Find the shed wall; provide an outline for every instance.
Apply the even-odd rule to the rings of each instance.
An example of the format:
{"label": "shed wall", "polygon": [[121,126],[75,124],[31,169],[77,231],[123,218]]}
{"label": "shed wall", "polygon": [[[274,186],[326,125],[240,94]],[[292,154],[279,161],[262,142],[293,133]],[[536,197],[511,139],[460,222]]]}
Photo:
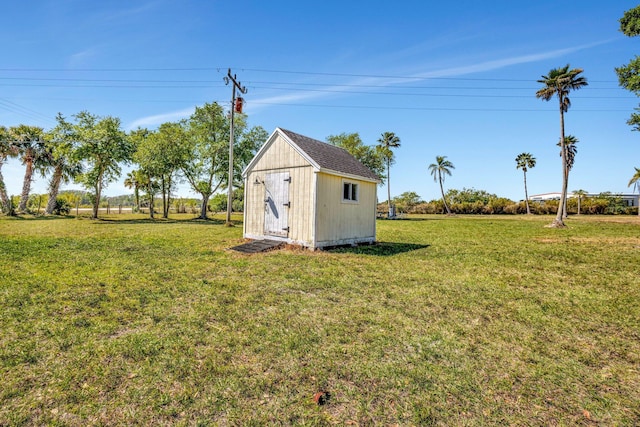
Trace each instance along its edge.
{"label": "shed wall", "polygon": [[291,179],[289,193],[291,205],[287,212],[289,229],[288,241],[308,246],[313,246],[313,221],[315,210],[313,201],[315,196],[315,174],[311,165],[282,138],[278,136],[271,146],[266,149],[246,177],[245,190],[245,216],[244,231],[245,237],[256,238],[264,237],[273,238],[269,236],[264,236],[264,220],[265,206],[264,201],[266,197],[264,185],[255,183],[263,183],[267,173],[289,171]]}
{"label": "shed wall", "polygon": [[[343,178],[338,176],[319,173],[317,186],[318,190],[317,203],[316,242],[319,247],[350,243],[367,242],[375,242],[376,224],[376,196],[377,184],[369,182]],[[359,184],[359,195],[357,203],[343,201],[343,183],[346,181]]]}

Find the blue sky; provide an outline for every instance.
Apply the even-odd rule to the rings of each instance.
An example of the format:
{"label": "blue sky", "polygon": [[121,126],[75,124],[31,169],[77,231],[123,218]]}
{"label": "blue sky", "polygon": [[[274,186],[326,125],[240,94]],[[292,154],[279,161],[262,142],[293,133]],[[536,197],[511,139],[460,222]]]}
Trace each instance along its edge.
{"label": "blue sky", "polygon": [[[580,139],[568,190],[630,192],[627,183],[640,163],[640,135],[625,123],[639,99],[619,87],[614,69],[640,53],[640,39],[628,38],[618,31],[618,19],[637,2],[629,1],[431,1],[420,0],[355,2],[326,0],[321,2],[283,1],[125,1],[35,0],[5,4],[0,35],[4,45],[0,68],[0,124],[8,127],[22,123],[51,128],[58,111],[69,117],[82,110],[119,117],[127,130],[140,126],[154,128],[161,123],[189,116],[195,106],[214,101],[229,106],[231,89],[222,82],[229,68],[248,89],[245,108],[250,125],[261,125],[269,132],[279,126],[320,140],[344,132],[358,132],[366,144],[374,145],[382,132],[393,131],[402,139],[391,174],[391,195],[413,190],[426,200],[439,198],[439,190],[426,169],[437,155],[445,155],[456,167],[445,188],[477,188],[516,200],[523,199],[522,172],[515,167],[515,156],[528,151],[537,159],[537,166],[528,173],[529,194],[560,191],[561,167],[558,150],[559,120],[557,101],[544,102],[534,97],[540,76],[566,64],[583,69],[590,86],[571,94],[572,106],[566,116],[566,132]],[[2,168],[9,193],[20,194],[24,167],[14,159]],[[119,181],[105,189],[108,196],[130,193]],[[46,180],[37,176],[33,192],[46,192]],[[379,199],[385,199],[386,187],[379,187]],[[184,196],[193,196],[184,185],[179,191]]]}

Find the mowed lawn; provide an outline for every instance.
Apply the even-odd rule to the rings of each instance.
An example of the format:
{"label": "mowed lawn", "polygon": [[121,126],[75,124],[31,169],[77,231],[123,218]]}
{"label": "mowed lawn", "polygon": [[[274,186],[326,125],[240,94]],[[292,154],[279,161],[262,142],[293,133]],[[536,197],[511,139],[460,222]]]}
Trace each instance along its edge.
{"label": "mowed lawn", "polygon": [[[640,425],[640,220],[636,217],[569,217],[567,230],[544,228],[553,218],[533,216],[425,216],[396,221],[378,221],[378,246],[316,252],[290,248],[249,256],[226,250],[242,241],[242,227],[226,228],[221,221],[199,221],[187,216],[167,221],[115,214],[98,221],[70,218],[0,218],[0,425],[420,425]],[[326,391],[329,397],[324,405],[314,403],[314,393]]]}

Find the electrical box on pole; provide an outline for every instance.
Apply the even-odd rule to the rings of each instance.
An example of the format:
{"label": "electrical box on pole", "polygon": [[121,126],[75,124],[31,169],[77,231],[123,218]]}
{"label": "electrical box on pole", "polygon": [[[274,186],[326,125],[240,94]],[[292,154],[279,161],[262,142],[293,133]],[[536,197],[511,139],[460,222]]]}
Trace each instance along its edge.
{"label": "electrical box on pole", "polygon": [[243,109],[244,99],[241,97],[236,97],[235,102],[235,107],[234,105],[235,111],[236,113],[240,113],[240,115],[243,111]]}

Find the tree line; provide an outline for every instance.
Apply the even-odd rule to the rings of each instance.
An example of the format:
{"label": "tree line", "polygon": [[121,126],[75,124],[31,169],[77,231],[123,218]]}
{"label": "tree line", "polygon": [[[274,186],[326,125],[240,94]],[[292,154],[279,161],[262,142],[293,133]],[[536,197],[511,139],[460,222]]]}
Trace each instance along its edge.
{"label": "tree line", "polygon": [[[200,218],[206,219],[209,199],[219,190],[233,186],[242,187],[241,172],[268,136],[261,126],[248,128],[245,115],[240,115],[235,122],[233,180],[229,183],[228,162],[229,118],[219,104],[213,103],[200,107],[187,119],[162,124],[157,130],[140,129],[127,133],[122,130],[119,118],[99,117],[85,111],[75,114],[70,122],[61,113],[56,117],[57,125],[48,132],[39,127],[20,125],[8,128],[0,126],[0,207],[5,214],[15,215],[14,205],[6,190],[1,169],[4,162],[11,157],[18,157],[26,167],[23,186],[17,209],[18,213],[27,211],[31,182],[35,172],[50,176],[48,201],[45,214],[54,213],[60,184],[73,180],[88,189],[93,206],[93,217],[98,218],[98,209],[103,189],[120,176],[122,164],[134,163],[139,167],[127,175],[125,185],[135,191],[136,207],[140,206],[141,192],[149,203],[150,217],[154,216],[156,195],[161,197],[163,218],[168,216],[172,192],[178,182],[186,181],[201,198]],[[567,193],[569,174],[575,160],[578,138],[565,132],[565,116],[571,105],[569,94],[588,85],[582,69],[567,66],[552,69],[537,82],[543,85],[534,95],[546,102],[557,98],[560,115],[560,135],[558,143],[562,166],[562,187],[552,227],[563,227],[569,204]],[[395,161],[393,149],[400,148],[400,138],[392,132],[383,132],[375,147],[365,145],[357,133],[327,136],[327,142],[345,149],[373,171],[387,187],[388,217],[394,216],[390,185],[390,170]],[[444,188],[445,179],[455,167],[445,156],[438,155],[428,169],[441,191],[443,208],[448,214],[452,213]],[[629,63],[615,69],[622,87],[640,96],[640,56]],[[620,31],[631,38],[640,35],[640,6],[625,12],[620,21]],[[516,168],[523,170],[526,213],[531,213],[527,188],[526,172],[535,166],[536,160],[531,153],[521,153],[516,158]],[[636,168],[627,186],[640,190],[640,168]],[[640,113],[632,113],[627,123],[640,132]],[[579,211],[584,190],[576,190]]]}
{"label": "tree line", "polygon": [[[45,214],[54,214],[61,184],[73,181],[82,185],[88,192],[92,207],[92,217],[97,219],[103,190],[120,177],[123,165],[135,164],[136,168],[126,176],[125,185],[133,189],[138,208],[143,198],[148,202],[150,217],[154,216],[156,195],[162,199],[162,217],[168,217],[172,194],[178,183],[185,182],[201,197],[200,218],[206,219],[209,200],[214,193],[229,186],[228,170],[229,118],[222,107],[215,102],[196,107],[191,117],[175,122],[162,123],[156,131],[140,128],[127,133],[122,129],[120,119],[110,116],[102,117],[83,111],[74,115],[69,119],[59,113],[56,118],[57,125],[49,130],[34,126],[20,125],[7,128],[0,126],[0,207],[4,213],[10,215],[26,212],[34,173],[49,177],[48,198]],[[269,134],[260,126],[248,127],[245,115],[236,115],[234,122],[234,165],[232,186],[242,187],[241,173]],[[8,195],[1,171],[2,164],[10,157],[19,158],[25,168],[22,190],[17,207]]]}
{"label": "tree line", "polygon": [[[409,191],[392,198],[392,203],[397,207],[397,211],[402,214],[438,214],[447,212],[443,201],[446,201],[450,214],[476,214],[485,215],[504,214],[508,215],[517,214],[556,214],[560,200],[531,201],[528,210],[525,201],[516,201],[474,188],[463,188],[462,190],[450,189],[445,192],[444,198],[425,201],[415,192]],[[605,192],[600,194],[589,196],[585,194],[574,193],[577,197],[569,197],[567,203],[567,212],[571,214],[623,214],[630,215],[636,213],[638,208],[628,206],[622,198],[614,194]],[[378,212],[384,212],[387,202],[378,204]]]}

